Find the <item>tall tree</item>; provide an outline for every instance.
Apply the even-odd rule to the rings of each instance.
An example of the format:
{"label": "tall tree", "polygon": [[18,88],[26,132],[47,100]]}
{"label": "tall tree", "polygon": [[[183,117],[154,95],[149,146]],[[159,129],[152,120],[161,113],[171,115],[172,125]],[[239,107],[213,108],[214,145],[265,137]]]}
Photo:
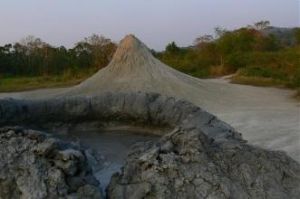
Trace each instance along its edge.
{"label": "tall tree", "polygon": [[269,27],[270,25],[270,21],[266,20],[264,20],[254,23],[254,28],[258,30],[263,30]]}

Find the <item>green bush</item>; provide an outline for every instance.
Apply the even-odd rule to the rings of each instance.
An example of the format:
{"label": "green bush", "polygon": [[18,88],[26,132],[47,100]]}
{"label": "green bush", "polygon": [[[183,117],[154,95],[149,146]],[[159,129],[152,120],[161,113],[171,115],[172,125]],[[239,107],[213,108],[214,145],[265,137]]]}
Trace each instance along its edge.
{"label": "green bush", "polygon": [[248,65],[249,63],[249,59],[246,55],[245,53],[238,52],[234,52],[236,53],[233,53],[227,56],[226,59],[225,63],[231,70],[235,71]]}
{"label": "green bush", "polygon": [[243,68],[239,70],[239,74],[245,76],[259,77],[263,77],[268,78],[273,77],[275,72],[271,69],[266,67],[256,66],[249,66],[244,68]]}

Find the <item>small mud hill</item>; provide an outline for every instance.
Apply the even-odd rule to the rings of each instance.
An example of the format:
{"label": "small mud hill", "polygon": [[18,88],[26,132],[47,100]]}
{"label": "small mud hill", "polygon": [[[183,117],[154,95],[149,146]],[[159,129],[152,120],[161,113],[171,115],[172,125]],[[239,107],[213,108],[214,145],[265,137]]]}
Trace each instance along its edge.
{"label": "small mud hill", "polygon": [[148,48],[142,42],[132,35],[127,35],[120,43],[118,48],[110,64],[105,68],[100,70],[93,76],[63,95],[67,96],[74,95],[91,94],[95,95],[107,91],[136,92],[138,91],[147,92],[154,92],[186,99],[197,104],[207,104],[213,100],[216,103],[224,103],[224,95],[222,100],[218,98],[224,94],[218,84],[212,83],[208,83],[204,81],[187,75],[175,70],[161,62],[153,56]]}

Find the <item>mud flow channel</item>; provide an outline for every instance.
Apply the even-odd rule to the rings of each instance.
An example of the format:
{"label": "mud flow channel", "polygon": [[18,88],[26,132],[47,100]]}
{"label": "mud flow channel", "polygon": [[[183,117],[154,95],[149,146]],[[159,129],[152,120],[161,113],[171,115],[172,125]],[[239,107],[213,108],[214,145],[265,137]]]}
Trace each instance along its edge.
{"label": "mud flow channel", "polygon": [[59,135],[59,137],[67,141],[77,142],[92,153],[93,157],[89,161],[89,162],[93,168],[96,177],[101,183],[101,187],[104,191],[108,185],[113,174],[120,171],[121,168],[124,164],[127,156],[132,146],[139,143],[151,141],[154,142],[158,140],[160,136],[151,135],[143,133],[133,132],[121,130],[116,130],[112,131],[105,130],[103,131],[72,131],[72,133],[67,133],[64,135]]}

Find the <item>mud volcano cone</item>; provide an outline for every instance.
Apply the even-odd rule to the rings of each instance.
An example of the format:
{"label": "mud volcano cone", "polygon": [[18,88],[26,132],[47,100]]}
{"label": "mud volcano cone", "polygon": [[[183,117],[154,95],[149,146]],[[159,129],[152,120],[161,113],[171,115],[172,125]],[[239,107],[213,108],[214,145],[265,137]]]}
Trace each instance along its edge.
{"label": "mud volcano cone", "polygon": [[107,91],[112,92],[116,91],[121,92],[154,92],[179,98],[183,98],[199,105],[203,105],[212,101],[218,102],[218,97],[214,94],[220,94],[221,90],[217,84],[205,82],[197,78],[192,77],[171,68],[160,61],[153,56],[148,48],[138,39],[133,35],[127,35],[120,43],[118,48],[115,53],[112,60],[107,67],[100,70],[94,75],[79,85],[67,92],[66,95],[96,95]]}

